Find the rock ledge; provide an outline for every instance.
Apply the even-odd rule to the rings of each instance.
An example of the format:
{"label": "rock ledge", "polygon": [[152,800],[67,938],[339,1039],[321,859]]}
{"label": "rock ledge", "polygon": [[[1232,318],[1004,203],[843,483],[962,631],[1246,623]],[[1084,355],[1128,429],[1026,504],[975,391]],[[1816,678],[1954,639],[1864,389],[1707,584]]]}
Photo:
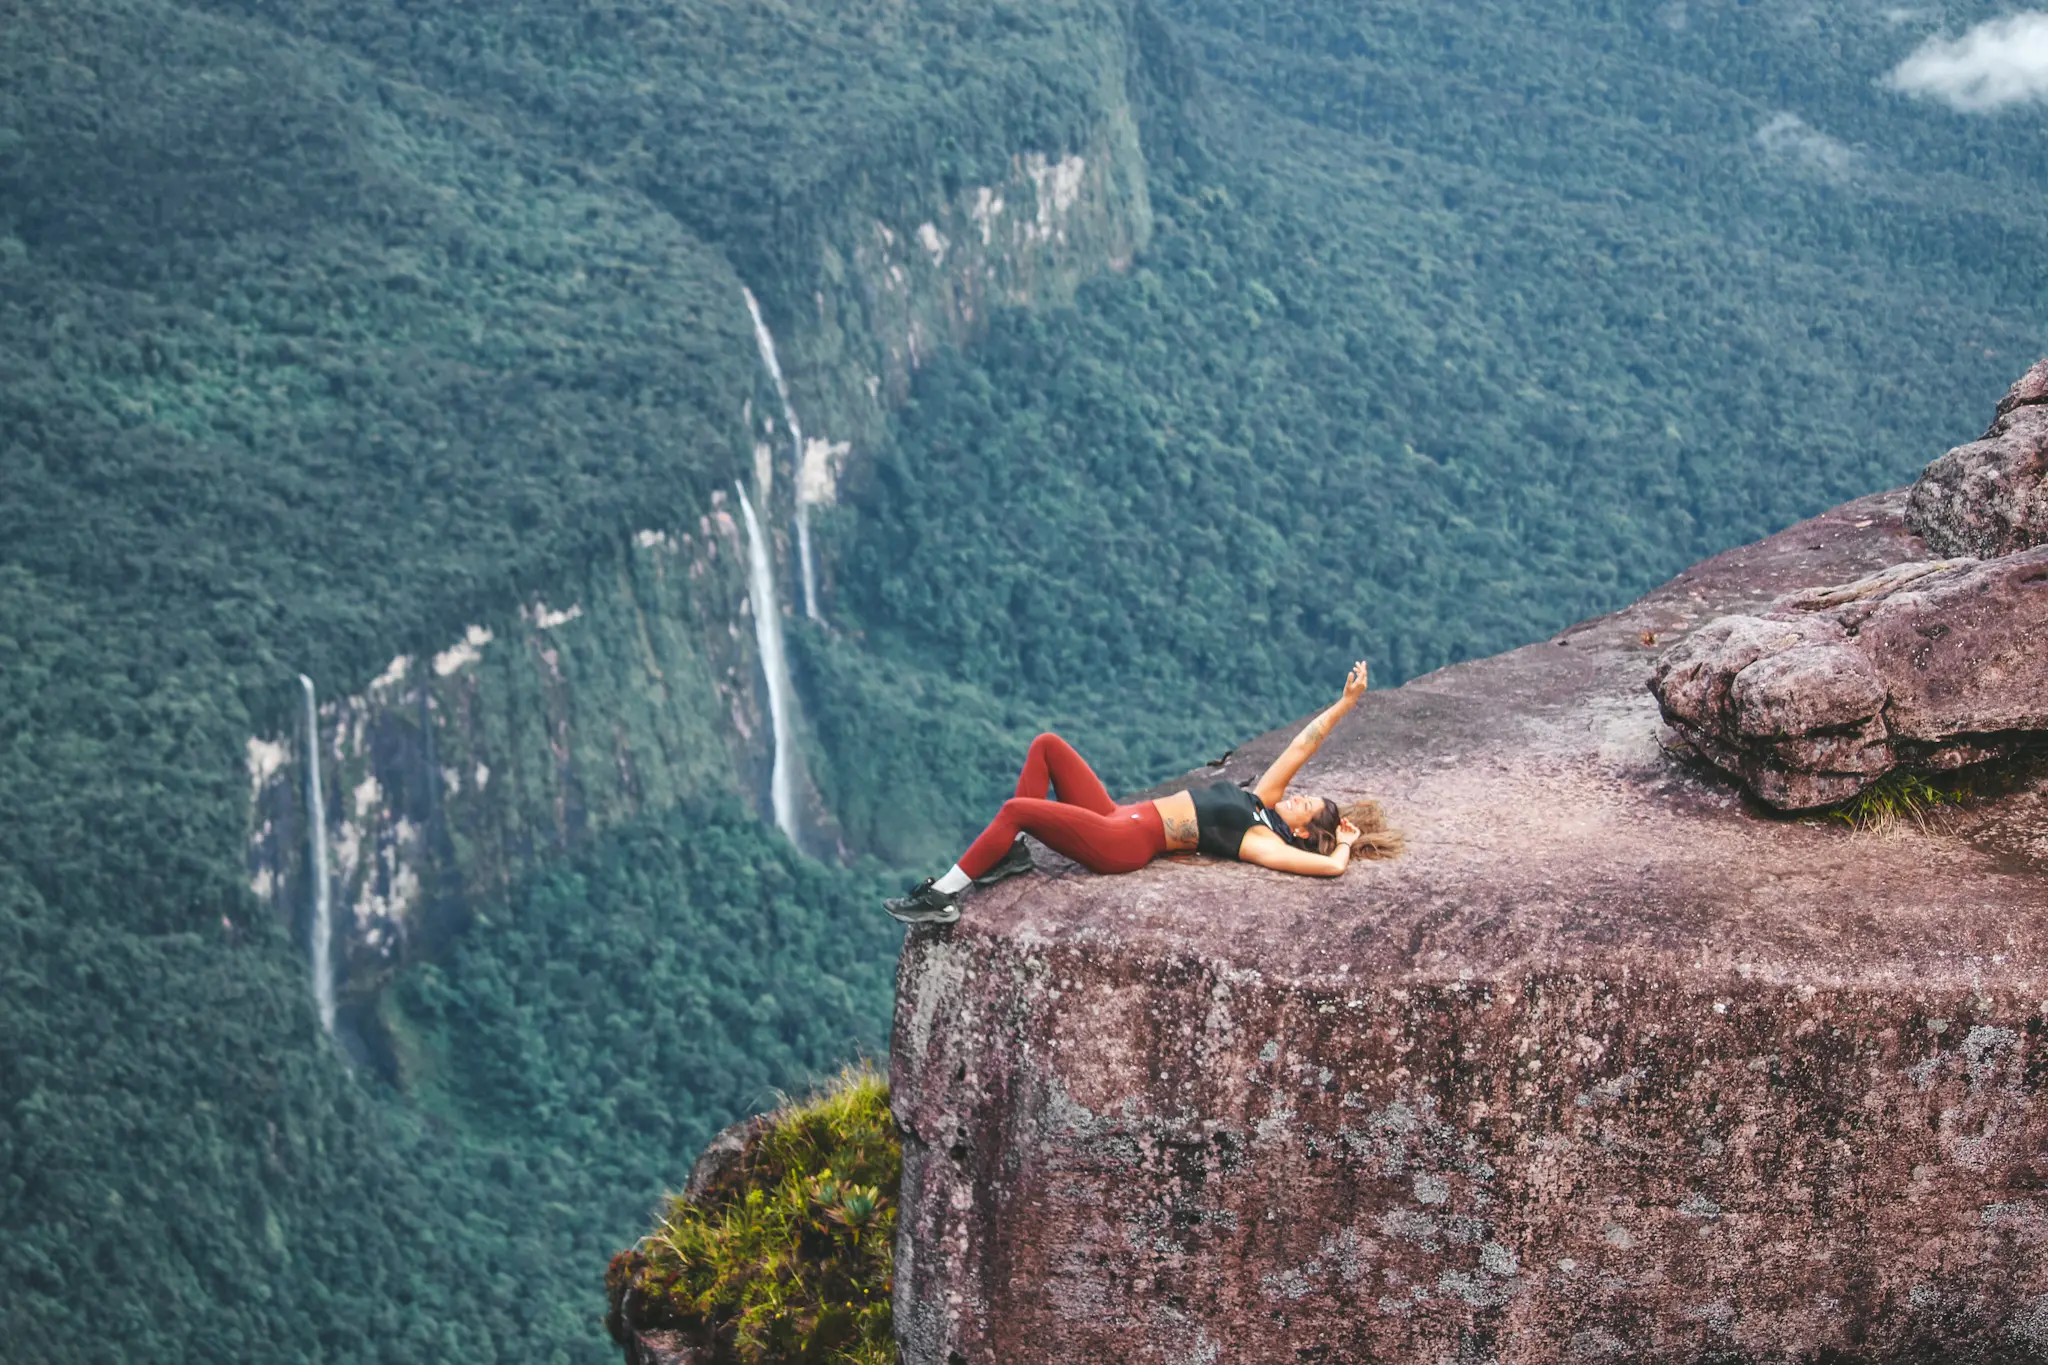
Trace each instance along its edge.
{"label": "rock ledge", "polygon": [[[1626,610],[1529,647],[1373,694],[1303,775],[1306,790],[1380,796],[1411,851],[1328,884],[1211,862],[1163,862],[1124,878],[1046,871],[982,893],[956,927],[913,933],[902,956],[891,1075],[905,1158],[896,1284],[896,1329],[910,1365],[1165,1362],[2040,1359],[2048,1339],[2048,779],[2026,766],[1946,826],[1877,837],[1763,811],[1713,771],[1673,758],[1647,683],[1658,652],[1717,615],[1758,615],[1791,592],[1942,557],[1903,525],[1903,492],[1864,499],[1701,565]],[[1220,774],[1250,775],[1285,741],[1280,732],[1243,747]]]}

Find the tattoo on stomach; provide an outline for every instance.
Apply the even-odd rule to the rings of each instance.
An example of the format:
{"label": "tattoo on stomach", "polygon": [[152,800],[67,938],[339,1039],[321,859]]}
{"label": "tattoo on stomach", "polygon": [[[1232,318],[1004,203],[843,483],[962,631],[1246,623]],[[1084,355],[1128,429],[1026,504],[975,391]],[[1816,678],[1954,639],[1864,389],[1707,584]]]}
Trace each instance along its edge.
{"label": "tattoo on stomach", "polygon": [[1170,846],[1193,845],[1198,839],[1198,825],[1195,817],[1191,815],[1173,815],[1163,817],[1164,833]]}

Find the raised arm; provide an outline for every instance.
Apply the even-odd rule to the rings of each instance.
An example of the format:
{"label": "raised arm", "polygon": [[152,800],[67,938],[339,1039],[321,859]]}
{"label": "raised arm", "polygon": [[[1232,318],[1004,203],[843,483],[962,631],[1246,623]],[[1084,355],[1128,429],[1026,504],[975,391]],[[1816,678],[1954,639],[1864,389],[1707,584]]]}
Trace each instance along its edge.
{"label": "raised arm", "polygon": [[1348,676],[1341,697],[1306,725],[1260,777],[1252,790],[1268,807],[1280,800],[1300,767],[1315,753],[1329,733],[1367,691],[1367,663],[1358,661]]}

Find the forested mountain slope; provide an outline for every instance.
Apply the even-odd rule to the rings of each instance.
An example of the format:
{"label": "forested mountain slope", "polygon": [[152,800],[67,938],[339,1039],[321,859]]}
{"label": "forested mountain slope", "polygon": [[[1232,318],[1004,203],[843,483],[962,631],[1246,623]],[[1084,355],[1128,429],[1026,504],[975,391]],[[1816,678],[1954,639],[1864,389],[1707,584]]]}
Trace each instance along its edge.
{"label": "forested mountain slope", "polygon": [[[616,829],[569,864],[508,889],[461,948],[395,993],[416,1023],[403,1098],[378,1075],[348,1071],[311,1013],[302,946],[251,897],[243,874],[249,737],[290,731],[298,672],[358,688],[401,650],[435,650],[474,621],[498,621],[640,528],[690,526],[753,459],[745,407],[770,402],[732,256],[530,107],[455,59],[497,53],[572,101],[729,86],[725,122],[699,111],[609,139],[621,157],[643,144],[757,213],[726,225],[738,252],[773,247],[776,213],[818,219],[815,177],[860,176],[861,159],[949,127],[948,97],[1020,123],[1018,149],[1041,147],[1032,109],[1087,121],[1073,100],[939,6],[797,13],[636,11],[686,39],[677,70],[620,69],[574,6],[464,11],[468,35],[403,6],[244,9],[111,0],[10,7],[0,18],[0,966],[0,1357],[11,1359],[397,1360],[597,1358],[602,1260],[704,1138],[731,1115],[881,1039],[892,937],[870,914],[874,877],[808,863],[716,796]],[[782,98],[805,24],[857,31],[801,70],[835,98],[798,105]],[[1032,19],[1022,29],[1058,77],[1080,70]],[[708,213],[711,196],[677,172],[672,197]],[[903,81],[889,63],[945,63],[943,78]]]}
{"label": "forested mountain slope", "polygon": [[[847,609],[868,629],[857,658],[830,639],[813,642],[820,706],[925,662],[972,686],[950,704],[988,717],[1047,708],[1069,720],[1128,786],[1312,707],[1355,652],[1371,655],[1390,681],[1508,647],[1623,601],[1687,564],[1865,490],[1898,484],[1968,430],[1969,413],[2041,349],[2047,170],[2038,109],[1973,119],[1882,91],[1875,82],[1932,21],[1846,7],[1379,6],[1171,4],[1177,52],[1199,70],[1187,137],[1153,162],[1158,235],[1135,270],[1095,281],[1074,311],[1005,315],[983,347],[934,365],[843,523]],[[880,813],[912,845],[956,806],[983,807],[998,784],[943,783],[906,819],[900,789]],[[860,715],[827,746],[862,773],[927,740]]]}
{"label": "forested mountain slope", "polygon": [[[892,863],[945,856],[1032,729],[1060,725],[1127,787],[1156,779],[1302,709],[1361,651],[1388,683],[1614,605],[1703,553],[1911,474],[2043,348],[2040,109],[1965,116],[1878,84],[1920,38],[1991,14],[1972,4],[1891,17],[1863,5],[1666,6],[1093,4],[267,4],[93,0],[0,13],[0,1344],[6,1359],[600,1360],[601,1262],[719,1121],[882,1034],[892,936],[869,907],[884,872],[815,864],[716,794],[619,825],[517,878],[439,958],[409,962],[389,992],[411,1049],[398,1076],[348,1071],[317,1029],[294,936],[259,909],[243,878],[249,737],[290,731],[300,669],[343,691],[583,573],[641,528],[689,526],[748,467],[771,401],[738,291],[753,287],[785,345],[797,397],[858,437],[838,508],[820,509],[827,624],[791,623],[819,785],[854,843]],[[911,242],[921,219],[1040,155],[1121,156],[1096,276],[1072,301],[978,308],[967,350],[882,335],[926,315],[857,279],[873,223]]]}

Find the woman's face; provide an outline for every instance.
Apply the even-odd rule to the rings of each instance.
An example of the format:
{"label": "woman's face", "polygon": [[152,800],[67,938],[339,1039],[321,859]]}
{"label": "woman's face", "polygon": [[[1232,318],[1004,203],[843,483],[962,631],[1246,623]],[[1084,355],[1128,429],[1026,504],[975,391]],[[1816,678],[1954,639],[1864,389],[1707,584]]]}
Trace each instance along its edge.
{"label": "woman's face", "polygon": [[1288,795],[1271,807],[1297,836],[1301,835],[1309,823],[1321,812],[1323,804],[1322,798],[1304,795]]}

